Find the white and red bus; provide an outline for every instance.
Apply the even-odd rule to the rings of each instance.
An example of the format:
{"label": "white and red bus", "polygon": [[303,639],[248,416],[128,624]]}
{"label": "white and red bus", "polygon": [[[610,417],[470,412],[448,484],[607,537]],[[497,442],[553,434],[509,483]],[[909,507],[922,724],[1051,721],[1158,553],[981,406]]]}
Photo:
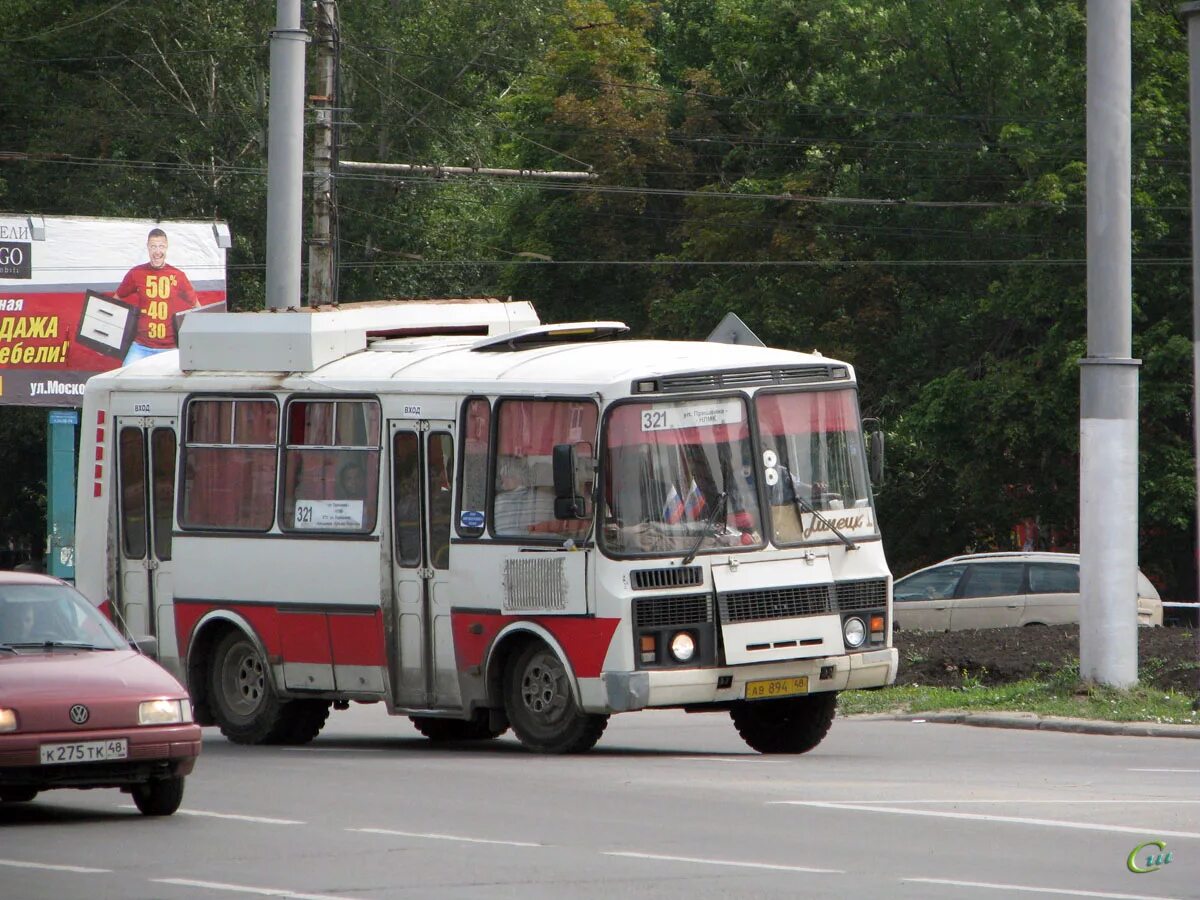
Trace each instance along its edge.
{"label": "white and red bus", "polygon": [[817,745],[830,728],[838,691],[890,684],[898,666],[891,638],[891,580],[881,543],[869,476],[878,436],[863,436],[853,367],[818,355],[718,343],[624,339],[625,326],[614,321],[542,326],[527,303],[474,301],[345,305],[340,308],[195,316],[181,331],[180,348],[89,380],[84,397],[77,535],[77,586],[136,634],[156,637],[160,660],[188,684],[197,718],[240,743],[311,741],[334,706],[380,701],[435,741],[491,738],[511,727],[526,747],[546,753],[584,751],[598,741],[611,713],[653,708],[727,712],[746,743],[764,753],[801,753]]}

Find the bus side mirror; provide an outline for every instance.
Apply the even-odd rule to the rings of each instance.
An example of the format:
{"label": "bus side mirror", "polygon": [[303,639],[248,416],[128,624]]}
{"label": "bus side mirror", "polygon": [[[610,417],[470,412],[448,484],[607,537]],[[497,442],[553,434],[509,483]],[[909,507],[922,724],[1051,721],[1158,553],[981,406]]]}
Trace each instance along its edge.
{"label": "bus side mirror", "polygon": [[883,486],[884,478],[885,439],[880,420],[873,418],[865,418],[863,422],[864,436],[866,440],[868,449],[868,462],[869,476],[873,486],[877,489]]}
{"label": "bus side mirror", "polygon": [[552,467],[555,496],[555,515],[557,519],[581,519],[586,517],[584,499],[579,492],[576,474],[577,459],[575,446],[571,444],[560,444],[553,447]]}

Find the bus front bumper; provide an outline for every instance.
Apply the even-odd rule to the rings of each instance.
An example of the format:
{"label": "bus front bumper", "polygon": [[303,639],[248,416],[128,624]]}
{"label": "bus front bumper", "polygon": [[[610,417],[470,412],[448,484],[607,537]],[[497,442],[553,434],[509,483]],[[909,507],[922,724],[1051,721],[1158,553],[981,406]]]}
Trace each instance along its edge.
{"label": "bus front bumper", "polygon": [[748,683],[807,677],[808,693],[879,687],[894,683],[898,666],[898,652],[894,647],[833,657],[815,658],[749,666],[602,673],[599,679],[580,679],[580,692],[584,708],[592,712],[619,712],[639,709],[723,704],[746,699]]}

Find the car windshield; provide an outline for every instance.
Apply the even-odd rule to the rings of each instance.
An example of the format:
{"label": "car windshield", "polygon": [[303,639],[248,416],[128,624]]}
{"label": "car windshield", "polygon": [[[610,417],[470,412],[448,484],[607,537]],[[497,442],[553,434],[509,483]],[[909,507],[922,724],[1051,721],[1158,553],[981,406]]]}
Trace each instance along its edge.
{"label": "car windshield", "polygon": [[0,645],[12,647],[64,644],[107,650],[121,649],[129,646],[101,613],[76,591],[67,585],[49,584],[0,584]]}
{"label": "car windshield", "polygon": [[870,487],[866,471],[863,441],[855,393],[850,389],[760,394],[755,399],[758,429],[762,450],[755,475],[763,482],[770,510],[773,541],[779,545],[833,540],[838,532],[851,537],[872,536],[876,530]]}
{"label": "car windshield", "polygon": [[741,476],[752,457],[747,407],[740,396],[692,400],[639,402],[619,405],[610,411],[605,434],[602,547],[617,555],[685,555],[697,551],[762,546],[760,508],[753,486]]}

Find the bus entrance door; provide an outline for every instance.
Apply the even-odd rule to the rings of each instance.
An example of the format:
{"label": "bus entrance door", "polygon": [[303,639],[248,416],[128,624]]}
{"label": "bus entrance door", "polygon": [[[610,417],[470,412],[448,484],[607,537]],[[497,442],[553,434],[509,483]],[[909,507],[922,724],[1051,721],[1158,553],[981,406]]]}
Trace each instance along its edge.
{"label": "bus entrance door", "polygon": [[394,650],[393,693],[397,707],[454,709],[461,706],[450,619],[452,580],[450,539],[454,472],[454,423],[404,420],[389,423],[392,454],[393,585],[396,646]]}
{"label": "bus entrance door", "polygon": [[172,535],[174,512],[176,452],[176,419],[166,417],[117,417],[118,524],[119,596],[116,600],[130,637],[152,635],[158,639],[160,657],[177,657],[173,612]]}

